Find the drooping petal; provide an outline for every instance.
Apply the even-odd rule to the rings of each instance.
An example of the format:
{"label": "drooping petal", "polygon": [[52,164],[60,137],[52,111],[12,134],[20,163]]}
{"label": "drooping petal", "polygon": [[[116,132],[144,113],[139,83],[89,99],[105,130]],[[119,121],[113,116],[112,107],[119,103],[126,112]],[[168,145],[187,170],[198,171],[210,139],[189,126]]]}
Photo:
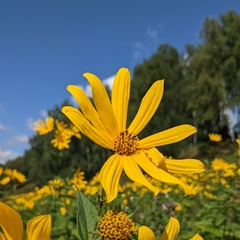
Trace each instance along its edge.
{"label": "drooping petal", "polygon": [[99,145],[105,148],[112,149],[112,141],[111,137],[108,133],[100,131],[91,125],[88,120],[84,117],[80,111],[73,107],[67,106],[66,106],[62,108],[62,111],[81,132],[86,136]]}
{"label": "drooping petal", "polygon": [[166,159],[165,162],[167,170],[171,173],[182,174],[187,174],[200,173],[205,171],[204,165],[201,161],[194,159],[185,159],[181,160],[171,159]]}
{"label": "drooping petal", "polygon": [[104,86],[98,77],[93,74],[89,73],[86,73],[82,76],[86,77],[90,84],[92,89],[93,100],[100,117],[104,125],[111,134],[117,130],[117,123],[108,95],[106,90]]}
{"label": "drooping petal", "polygon": [[184,124],[166,130],[149,136],[140,140],[139,143],[139,148],[151,148],[153,147],[166,145],[178,142],[182,140],[195,133],[196,132],[196,128],[194,126],[186,124]]}
{"label": "drooping petal", "polygon": [[199,234],[195,234],[191,239],[188,240],[203,240],[203,239]]}
{"label": "drooping petal", "polygon": [[50,239],[51,231],[51,217],[48,213],[48,215],[43,215],[35,217],[28,222],[27,225],[27,240],[46,240]]}
{"label": "drooping petal", "polygon": [[144,150],[145,155],[158,167],[159,166],[163,163],[165,163],[165,159],[166,159],[156,148],[152,148],[150,149]]}
{"label": "drooping petal", "polygon": [[2,226],[4,232],[8,240],[12,239],[17,240],[22,240],[23,232],[23,223],[19,214],[12,208],[5,204],[1,202],[0,203],[0,226]]}
{"label": "drooping petal", "polygon": [[143,174],[139,167],[138,166],[135,160],[141,156],[135,155],[131,155],[133,156],[123,156],[123,167],[126,174],[129,178],[135,182],[139,183],[145,186],[151,190],[154,194],[156,196],[159,192],[159,190],[150,183]]}
{"label": "drooping petal", "polygon": [[138,231],[138,240],[156,240],[155,236],[151,229],[145,226],[141,226]]}
{"label": "drooping petal", "polygon": [[165,229],[163,234],[160,239],[161,240],[176,240],[180,230],[180,225],[177,219],[173,217],[170,217],[170,219]]}
{"label": "drooping petal", "polygon": [[130,93],[130,73],[128,69],[126,68],[121,68],[117,73],[113,84],[112,91],[112,105],[114,113],[115,114],[118,125],[118,130],[123,132],[126,128],[128,105]]}
{"label": "drooping petal", "polygon": [[110,202],[116,198],[118,194],[118,187],[120,178],[123,168],[123,164],[122,157],[116,154],[110,156],[101,169],[99,176],[99,180],[102,186],[105,191],[106,195],[106,202]]}
{"label": "drooping petal", "polygon": [[85,93],[82,89],[77,86],[71,85],[70,84],[67,88],[67,90],[71,93],[78,103],[84,116],[88,119],[95,128],[100,129],[103,131],[107,131],[105,127],[102,122],[98,113]]}
{"label": "drooping petal", "polygon": [[145,153],[142,151],[140,155],[139,153],[139,156],[134,158],[137,164],[148,174],[154,178],[163,182],[169,183],[176,184],[180,185],[184,190],[187,195],[188,190],[186,185],[181,181],[177,178],[173,176],[167,172],[158,167],[152,163]]}
{"label": "drooping petal", "polygon": [[128,130],[136,135],[138,135],[151,119],[158,107],[162,98],[164,87],[164,80],[159,80],[155,82],[154,82],[148,91],[143,98],[141,102],[141,104],[137,113],[135,117],[129,127]]}

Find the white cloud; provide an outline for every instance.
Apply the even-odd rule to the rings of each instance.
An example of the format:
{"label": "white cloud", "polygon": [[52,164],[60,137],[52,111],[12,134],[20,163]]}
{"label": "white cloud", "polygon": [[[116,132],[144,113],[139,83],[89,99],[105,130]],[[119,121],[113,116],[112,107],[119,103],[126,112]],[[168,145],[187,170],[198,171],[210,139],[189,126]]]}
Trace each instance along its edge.
{"label": "white cloud", "polygon": [[7,142],[9,145],[12,145],[25,144],[29,142],[29,137],[26,135],[23,134],[19,135],[15,135],[12,139]]}
{"label": "white cloud", "polygon": [[20,156],[20,155],[9,150],[4,151],[0,150],[0,163],[3,164],[7,162],[8,160],[12,160]]}
{"label": "white cloud", "polygon": [[33,131],[34,131],[35,123],[36,122],[32,117],[28,117],[26,121],[27,128]]}
{"label": "white cloud", "polygon": [[0,123],[0,131],[4,131],[8,129],[4,126],[4,125]]}

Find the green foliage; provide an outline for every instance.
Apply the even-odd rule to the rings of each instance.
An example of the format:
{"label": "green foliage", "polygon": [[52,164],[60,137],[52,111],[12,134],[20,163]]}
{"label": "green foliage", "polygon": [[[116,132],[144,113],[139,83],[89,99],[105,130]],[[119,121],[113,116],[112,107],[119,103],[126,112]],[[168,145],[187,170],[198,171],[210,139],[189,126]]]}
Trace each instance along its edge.
{"label": "green foliage", "polygon": [[81,240],[85,240],[92,239],[92,233],[94,232],[96,225],[96,221],[94,216],[97,216],[97,211],[95,207],[83,194],[80,190],[77,190],[78,194],[78,198],[77,200],[78,206],[77,219],[77,223],[79,236]]}

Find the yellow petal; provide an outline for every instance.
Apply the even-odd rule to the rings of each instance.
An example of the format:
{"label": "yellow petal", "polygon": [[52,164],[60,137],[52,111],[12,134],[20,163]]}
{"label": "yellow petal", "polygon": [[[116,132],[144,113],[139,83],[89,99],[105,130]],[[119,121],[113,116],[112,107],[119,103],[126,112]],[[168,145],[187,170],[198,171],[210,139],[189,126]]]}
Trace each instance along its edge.
{"label": "yellow petal", "polygon": [[141,226],[138,231],[138,240],[156,240],[155,236],[151,229],[145,226]]}
{"label": "yellow petal", "polygon": [[136,157],[134,158],[137,164],[148,174],[154,178],[163,182],[176,184],[181,185],[184,190],[186,194],[188,191],[187,186],[181,181],[177,178],[168,173],[160,168],[156,167],[145,154],[143,151],[142,153],[138,155],[140,157]]}
{"label": "yellow petal", "polygon": [[50,239],[51,231],[51,216],[49,215],[42,215],[40,216],[34,217],[34,218],[30,220],[27,224],[27,240],[46,240]]}
{"label": "yellow petal", "polygon": [[199,234],[195,234],[190,240],[203,240],[203,239]]}
{"label": "yellow petal", "polygon": [[123,156],[123,167],[126,174],[129,178],[135,182],[139,183],[145,186],[151,190],[154,193],[155,197],[159,192],[159,190],[150,183],[143,174],[142,172],[135,161],[136,159],[140,157],[141,156],[135,155],[131,156]]}
{"label": "yellow petal", "polygon": [[115,114],[118,125],[118,130],[123,132],[126,128],[128,105],[130,93],[130,74],[129,70],[125,68],[121,68],[117,73],[113,84],[112,91],[112,105],[114,113]]}
{"label": "yellow petal", "polygon": [[106,129],[102,122],[98,113],[85,93],[82,89],[77,86],[71,85],[70,84],[67,88],[67,90],[71,93],[78,103],[84,116],[88,119],[95,128],[100,129],[103,131],[106,131]]}
{"label": "yellow petal", "polygon": [[103,123],[107,130],[111,133],[115,132],[117,129],[117,124],[115,116],[106,90],[104,86],[98,77],[90,73],[86,73],[82,76],[86,77],[90,84],[92,89],[93,100],[100,117]]}
{"label": "yellow petal", "polygon": [[99,145],[105,148],[112,149],[112,141],[111,137],[108,133],[101,131],[100,131],[91,125],[88,120],[84,117],[80,111],[73,107],[67,106],[66,106],[62,108],[62,111],[81,132],[93,141]]}
{"label": "yellow petal", "polygon": [[191,125],[185,124],[179,126],[171,128],[167,130],[151,135],[139,141],[139,148],[151,148],[153,147],[166,145],[178,142],[186,138],[196,132],[196,128]]}
{"label": "yellow petal", "polygon": [[153,84],[143,98],[141,102],[141,104],[137,113],[135,117],[129,127],[129,132],[133,133],[137,136],[147,124],[150,120],[154,114],[158,107],[162,98],[164,87],[164,80],[159,80],[153,83]]}
{"label": "yellow petal", "polygon": [[201,161],[193,159],[175,160],[177,159],[166,159],[165,162],[167,170],[171,173],[182,174],[187,174],[200,173],[204,171],[205,171],[204,166],[204,165]]}
{"label": "yellow petal", "polygon": [[161,240],[176,240],[180,230],[180,225],[177,219],[172,217],[170,217],[170,219],[165,229],[163,234],[160,239]]}
{"label": "yellow petal", "polygon": [[118,187],[120,178],[123,168],[123,166],[122,157],[116,154],[114,154],[107,160],[101,169],[99,177],[100,182],[102,186],[105,191],[106,195],[106,201],[107,203],[110,202],[116,198],[118,194]]}
{"label": "yellow petal", "polygon": [[11,238],[15,240],[22,240],[23,232],[23,223],[19,214],[13,209],[7,205],[1,202],[0,203],[0,225],[1,225],[8,240],[12,239]]}
{"label": "yellow petal", "polygon": [[[8,240],[12,240],[12,238],[8,238],[6,239],[2,233],[0,231],[0,240]],[[4,231],[4,230],[3,229],[3,231]],[[9,237],[10,237],[10,236],[9,235]]]}

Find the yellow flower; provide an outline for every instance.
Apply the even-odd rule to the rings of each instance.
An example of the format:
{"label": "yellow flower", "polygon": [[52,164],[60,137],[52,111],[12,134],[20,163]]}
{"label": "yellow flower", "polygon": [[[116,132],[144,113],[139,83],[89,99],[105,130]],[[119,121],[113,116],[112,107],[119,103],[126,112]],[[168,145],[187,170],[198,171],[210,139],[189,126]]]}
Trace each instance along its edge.
{"label": "yellow flower", "polygon": [[171,173],[192,173],[204,171],[204,166],[200,161],[189,159],[182,160],[166,159],[155,147],[174,143],[182,140],[196,132],[195,127],[185,124],[154,134],[140,140],[137,135],[143,130],[154,114],[162,98],[164,81],[160,80],[156,81],[150,88],[142,100],[140,107],[134,119],[128,128],[126,127],[129,97],[130,97],[130,74],[127,68],[121,68],[118,72],[114,80],[111,101],[104,86],[98,77],[90,73],[84,74],[91,86],[93,99],[95,107],[81,88],[71,85],[67,87],[68,91],[74,96],[80,106],[81,112],[76,108],[69,106],[62,107],[62,111],[81,132],[97,144],[115,152],[104,164],[100,172],[100,181],[106,193],[106,201],[109,202],[116,198],[118,193],[118,187],[121,174],[124,169],[128,177],[132,180],[146,186],[157,195],[160,191],[155,187],[146,179],[141,170],[142,169],[148,174],[154,178],[162,181],[181,185],[187,193],[187,186],[177,178],[171,175]]}
{"label": "yellow flower", "polygon": [[240,147],[240,138],[238,138],[237,137],[236,142]]}
{"label": "yellow flower", "polygon": [[54,136],[54,137],[51,141],[51,143],[54,147],[60,149],[58,150],[69,149],[69,143],[71,142],[70,137],[70,136],[66,130],[64,131],[62,131],[56,130]]}
{"label": "yellow flower", "polygon": [[[177,219],[173,217],[170,217],[170,219],[161,237],[160,236],[160,240],[176,240],[180,230],[180,225]],[[138,240],[156,240],[156,238],[152,230],[145,226],[141,226],[138,231]],[[198,234],[197,234],[189,240],[203,240],[203,238]]]}
{"label": "yellow flower", "polygon": [[40,134],[41,135],[47,134],[48,133],[52,131],[54,127],[54,119],[51,117],[50,117],[46,119],[46,123],[44,123],[41,119],[37,120],[39,121],[35,123],[35,127],[34,130]]}
{"label": "yellow flower", "polygon": [[218,142],[222,141],[222,136],[220,134],[210,133],[208,135],[210,140],[214,142]]}
{"label": "yellow flower", "polygon": [[[7,205],[1,202],[0,203],[0,226],[2,229],[4,234],[3,235],[0,231],[0,239],[3,240],[22,240],[23,236],[23,223],[21,218],[19,214],[13,209]],[[46,240],[50,239],[51,229],[51,216],[49,215],[42,215],[35,217],[32,219],[27,223],[26,238],[28,240]]]}

